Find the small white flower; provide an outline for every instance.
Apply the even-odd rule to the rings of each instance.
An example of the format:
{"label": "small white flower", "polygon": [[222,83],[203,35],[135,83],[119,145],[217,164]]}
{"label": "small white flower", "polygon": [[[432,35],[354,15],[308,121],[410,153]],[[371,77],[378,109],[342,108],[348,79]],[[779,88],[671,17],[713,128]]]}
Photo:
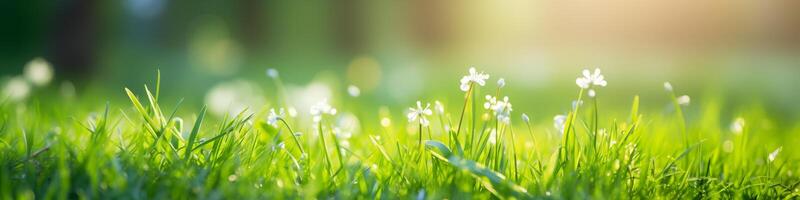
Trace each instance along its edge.
{"label": "small white flower", "polygon": [[435,111],[439,114],[444,114],[444,108],[443,104],[439,101],[435,101],[434,106]]}
{"label": "small white flower", "polygon": [[558,131],[561,135],[564,131],[565,125],[567,118],[567,116],[563,115],[557,115],[553,118],[554,122],[554,126]]}
{"label": "small white flower", "polygon": [[28,82],[24,79],[20,77],[14,77],[9,80],[6,84],[3,91],[3,97],[7,98],[13,101],[19,101],[23,100],[29,96],[31,89],[31,87]]}
{"label": "small white flower", "polygon": [[588,92],[588,96],[592,98],[596,96],[596,93],[594,89],[590,89]]}
{"label": "small white flower", "polygon": [[769,162],[773,162],[776,158],[778,154],[782,151],[782,147],[780,147],[778,148],[769,154],[768,158]]}
{"label": "small white flower", "polygon": [[509,97],[505,96],[502,101],[498,100],[490,95],[486,95],[486,101],[483,108],[491,110],[496,117],[500,122],[508,124],[510,121],[510,113],[513,109],[512,110],[512,105],[509,101]]}
{"label": "small white flower", "polygon": [[429,102],[425,107],[422,107],[422,103],[419,101],[417,101],[417,107],[415,108],[412,107],[408,109],[411,111],[407,115],[409,122],[413,122],[419,118],[419,122],[420,122],[422,126],[428,126],[429,124],[429,120],[424,116],[427,115],[432,115],[432,111],[430,110],[430,106]]}
{"label": "small white flower", "polygon": [[522,117],[521,115],[523,121],[527,123],[531,120],[530,119],[528,115],[524,113],[523,112]]}
{"label": "small white flower", "polygon": [[587,69],[582,70],[583,77],[579,77],[576,79],[576,83],[580,88],[587,89],[591,87],[592,85],[604,87],[608,84],[607,83],[604,79],[604,77],[601,73],[600,69],[596,68],[593,74]]}
{"label": "small white flower", "polygon": [[743,133],[745,125],[745,121],[743,118],[739,117],[740,118],[736,118],[732,124],[731,123],[730,128],[733,133],[738,135]]}
{"label": "small white flower", "polygon": [[353,85],[349,85],[347,89],[348,93],[351,97],[356,97],[360,96],[360,90],[357,86]]}
{"label": "small white flower", "polygon": [[681,95],[683,96],[679,96],[677,99],[678,104],[683,106],[687,106],[689,105],[691,100],[689,96],[687,95]]}
{"label": "small white flower", "polygon": [[53,70],[50,64],[45,60],[41,58],[35,58],[26,64],[24,71],[24,76],[32,83],[37,86],[43,86],[48,84],[52,80],[53,76]]}
{"label": "small white flower", "polygon": [[272,78],[276,78],[280,75],[279,74],[277,70],[273,68],[270,68],[266,70],[266,73],[268,77]]}
{"label": "small white flower", "polygon": [[670,82],[664,82],[663,86],[665,90],[669,92],[673,91],[673,88]]}
{"label": "small white flower", "polygon": [[464,76],[460,81],[461,84],[460,87],[461,90],[467,92],[470,88],[470,83],[475,83],[481,86],[485,86],[485,80],[489,78],[489,75],[482,72],[478,73],[474,67],[469,68],[469,75]]}
{"label": "small white flower", "polygon": [[283,108],[280,108],[278,112],[276,112],[274,108],[269,110],[271,111],[270,112],[267,118],[267,123],[272,126],[274,127],[278,127],[278,121],[283,118],[284,118],[285,114],[285,112]]}
{"label": "small white flower", "polygon": [[498,87],[503,88],[506,84],[505,80],[504,78],[500,78],[497,83],[498,85]]}
{"label": "small white flower", "polygon": [[385,117],[381,119],[380,122],[381,126],[385,127],[389,127],[391,124],[391,119],[386,117]]}
{"label": "small white flower", "polygon": [[323,99],[323,100],[310,108],[310,114],[312,115],[314,123],[315,122],[320,122],[324,114],[332,115],[335,115],[337,112],[337,110],[329,105],[327,99]]}

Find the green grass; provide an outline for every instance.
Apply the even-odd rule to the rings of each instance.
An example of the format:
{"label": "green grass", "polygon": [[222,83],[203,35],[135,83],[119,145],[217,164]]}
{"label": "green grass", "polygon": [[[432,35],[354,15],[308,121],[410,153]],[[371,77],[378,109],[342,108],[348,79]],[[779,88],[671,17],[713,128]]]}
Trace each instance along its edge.
{"label": "green grass", "polygon": [[[409,122],[404,118],[393,118],[387,127],[380,126],[381,119],[360,119],[362,130],[349,138],[336,136],[339,115],[324,115],[318,123],[287,117],[280,118],[274,126],[267,122],[268,106],[223,117],[207,116],[205,107],[182,107],[179,99],[160,99],[160,81],[155,82],[154,94],[147,85],[139,95],[126,88],[119,93],[126,94],[130,101],[109,103],[99,110],[82,110],[60,105],[58,99],[21,102],[4,101],[0,109],[0,199],[233,199],[334,198],[383,199],[546,198],[583,199],[587,198],[628,199],[676,198],[729,199],[792,199],[800,195],[796,149],[792,144],[799,144],[800,124],[778,124],[756,107],[745,107],[735,116],[723,116],[719,100],[681,106],[672,91],[664,93],[664,99],[674,101],[667,112],[644,112],[637,97],[630,97],[630,110],[605,110],[597,106],[603,98],[601,88],[596,98],[589,98],[586,90],[580,90],[576,97],[583,102],[568,112],[563,135],[558,132],[551,120],[522,121],[521,112],[511,111],[511,122],[506,124],[494,117],[495,111],[483,109],[484,95],[504,96],[500,87],[472,85],[471,89],[463,94],[463,104],[448,105],[445,114],[435,111],[428,117],[431,126],[422,126],[419,120]],[[740,116],[746,122],[741,133],[734,133],[728,120]],[[285,108],[292,100],[285,96],[275,97]],[[175,113],[194,111],[195,115],[184,120]],[[283,84],[276,77],[274,86],[285,95]],[[782,150],[772,161],[767,157],[780,146]],[[355,107],[361,112],[372,112],[375,108]],[[525,104],[524,99],[512,99],[513,104]],[[161,102],[179,102],[168,108]],[[687,109],[699,114],[687,118]],[[612,113],[626,113],[620,117]]]}

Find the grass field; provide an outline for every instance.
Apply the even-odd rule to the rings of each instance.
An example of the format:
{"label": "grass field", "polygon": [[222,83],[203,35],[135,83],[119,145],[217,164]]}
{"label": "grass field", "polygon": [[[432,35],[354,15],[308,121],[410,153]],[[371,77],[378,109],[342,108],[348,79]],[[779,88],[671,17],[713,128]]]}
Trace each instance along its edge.
{"label": "grass field", "polygon": [[[745,107],[734,116],[724,116],[716,101],[697,103],[666,82],[663,89],[665,100],[672,102],[666,112],[647,112],[639,106],[639,97],[631,96],[626,110],[605,110],[596,103],[603,100],[607,82],[600,72],[587,71],[577,74],[572,110],[548,119],[532,119],[522,112],[513,109],[512,104],[526,104],[504,90],[514,86],[477,70],[470,70],[453,90],[462,90],[459,104],[444,104],[434,100],[411,103],[394,115],[379,112],[379,108],[351,106],[352,111],[339,107],[346,99],[321,100],[309,110],[295,110],[285,92],[279,92],[274,103],[221,117],[210,116],[205,106],[181,106],[180,99],[158,98],[173,91],[161,91],[161,77],[143,87],[119,88],[119,95],[127,95],[129,101],[95,105],[98,110],[85,110],[63,105],[60,97],[39,98],[34,101],[4,100],[0,107],[0,199],[404,199],[588,199],[793,199],[800,195],[796,144],[800,144],[800,123],[778,123],[758,107]],[[278,91],[285,91],[278,72],[263,77]],[[366,113],[378,116],[354,120],[352,113]],[[312,117],[303,121],[294,115],[299,112]],[[690,118],[683,114],[692,109],[700,114]],[[350,95],[358,96],[358,88],[350,88]],[[532,107],[545,107],[554,105],[528,105]],[[613,113],[627,113],[621,118]],[[178,116],[186,111],[194,114]]]}

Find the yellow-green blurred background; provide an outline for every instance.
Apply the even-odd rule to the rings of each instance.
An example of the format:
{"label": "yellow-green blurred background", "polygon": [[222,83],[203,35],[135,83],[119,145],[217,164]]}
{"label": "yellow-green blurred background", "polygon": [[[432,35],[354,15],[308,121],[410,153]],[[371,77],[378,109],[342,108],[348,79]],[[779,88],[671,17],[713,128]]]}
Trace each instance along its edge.
{"label": "yellow-green blurred background", "polygon": [[[706,102],[718,102],[732,116],[742,107],[757,107],[770,115],[791,123],[800,117],[800,1],[792,0],[708,0],[634,1],[612,0],[542,1],[503,0],[499,1],[378,1],[356,0],[330,1],[271,1],[255,0],[221,1],[124,0],[112,1],[90,0],[31,1],[12,0],[1,2],[0,77],[5,82],[22,73],[25,64],[39,56],[46,60],[55,68],[55,80],[40,93],[62,93],[65,82],[74,85],[78,100],[94,102],[124,99],[123,86],[141,89],[141,85],[154,82],[156,68],[162,71],[162,89],[167,99],[185,98],[189,104],[209,103],[208,92],[214,87],[251,89],[263,98],[252,100],[254,104],[271,102],[277,93],[264,71],[269,68],[277,69],[295,101],[315,101],[329,96],[339,105],[356,104],[371,108],[382,106],[401,109],[420,99],[428,101],[438,100],[458,104],[462,94],[458,89],[458,80],[471,65],[491,74],[491,85],[500,77],[507,78],[509,94],[515,104],[515,111],[530,113],[534,118],[545,119],[568,109],[577,92],[574,80],[583,68],[601,67],[610,85],[597,92],[606,109],[624,112],[634,95],[641,95],[644,105],[658,111],[669,103],[661,83],[669,80],[680,93],[692,96],[693,105],[701,106]],[[342,97],[351,83],[362,90],[358,100]]]}

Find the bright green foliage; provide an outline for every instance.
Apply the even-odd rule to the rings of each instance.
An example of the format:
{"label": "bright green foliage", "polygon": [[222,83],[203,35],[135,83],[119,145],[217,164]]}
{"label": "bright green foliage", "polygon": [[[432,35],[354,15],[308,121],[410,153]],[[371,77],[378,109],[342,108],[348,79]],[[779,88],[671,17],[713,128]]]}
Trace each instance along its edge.
{"label": "bright green foliage", "polygon": [[[55,105],[44,109],[36,103],[3,102],[0,112],[0,199],[240,199],[281,199],[288,198],[321,199],[335,198],[350,199],[398,199],[419,198],[442,199],[488,198],[649,199],[656,197],[667,199],[705,198],[710,199],[792,199],[800,195],[796,144],[800,144],[798,128],[777,127],[757,108],[746,110],[740,115],[746,121],[741,132],[732,131],[720,117],[719,105],[714,101],[690,108],[702,110],[700,116],[687,119],[674,94],[668,93],[674,104],[667,113],[649,113],[639,107],[639,96],[633,98],[630,112],[620,119],[610,118],[598,108],[595,98],[589,98],[582,89],[577,97],[585,103],[578,104],[567,114],[563,134],[551,126],[552,120],[524,121],[517,117],[505,124],[490,116],[490,111],[481,109],[482,95],[473,86],[465,93],[463,105],[448,106],[460,109],[449,113],[435,113],[428,128],[415,121],[406,124],[399,118],[392,125],[375,130],[364,130],[345,141],[336,135],[336,116],[323,116],[319,122],[312,123],[284,116],[274,124],[267,123],[265,112],[257,108],[221,118],[206,116],[206,108],[180,108],[180,102],[168,111],[160,103],[160,85],[157,81],[155,95],[145,86],[141,97],[128,89],[123,90],[131,102],[107,104],[101,115],[82,121],[89,113]],[[196,116],[186,125],[176,117],[177,111],[196,109]],[[378,119],[362,119],[361,123],[380,124]],[[782,146],[782,151],[770,159],[770,152]],[[490,93],[500,96],[499,89]]]}

